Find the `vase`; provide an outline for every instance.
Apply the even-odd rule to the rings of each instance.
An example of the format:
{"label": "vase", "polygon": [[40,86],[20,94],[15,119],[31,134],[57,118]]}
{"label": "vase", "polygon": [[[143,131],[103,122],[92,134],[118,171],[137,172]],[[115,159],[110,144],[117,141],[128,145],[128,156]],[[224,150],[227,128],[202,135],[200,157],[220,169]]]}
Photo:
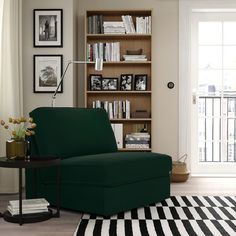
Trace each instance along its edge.
{"label": "vase", "polygon": [[9,159],[25,159],[26,156],[28,151],[29,143],[28,141],[24,140],[15,140],[11,139],[13,140],[7,140],[6,143],[6,157]]}

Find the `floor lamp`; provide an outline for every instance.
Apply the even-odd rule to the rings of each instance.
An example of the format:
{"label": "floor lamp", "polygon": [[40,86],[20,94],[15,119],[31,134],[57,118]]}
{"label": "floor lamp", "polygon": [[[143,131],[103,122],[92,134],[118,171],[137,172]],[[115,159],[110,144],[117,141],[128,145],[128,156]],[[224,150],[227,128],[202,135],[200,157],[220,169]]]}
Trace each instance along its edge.
{"label": "floor lamp", "polygon": [[[77,61],[69,60],[67,63],[66,67],[60,79],[60,81],[53,95],[52,96],[51,106],[54,107],[55,105],[56,96],[58,92],[59,88],[61,85],[64,79],[68,69],[71,64],[91,64],[95,62],[85,61]],[[96,57],[95,66],[95,71],[102,71],[103,69],[103,59],[97,58]]]}

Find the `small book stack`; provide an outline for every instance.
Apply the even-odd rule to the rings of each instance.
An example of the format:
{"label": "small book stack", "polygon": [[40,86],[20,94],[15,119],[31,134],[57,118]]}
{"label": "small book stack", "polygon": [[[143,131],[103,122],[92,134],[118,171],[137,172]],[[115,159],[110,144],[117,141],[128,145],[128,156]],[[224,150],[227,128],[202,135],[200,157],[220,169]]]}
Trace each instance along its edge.
{"label": "small book stack", "polygon": [[[46,199],[42,198],[37,198],[39,199],[28,199],[22,200],[22,214],[30,214],[37,213],[48,212],[48,209],[49,203]],[[11,215],[19,215],[19,200],[12,200],[14,201],[9,201],[9,204],[7,208]]]}
{"label": "small book stack", "polygon": [[125,27],[123,22],[121,21],[107,21],[103,23],[104,30],[104,34],[125,34]]}
{"label": "small book stack", "polygon": [[146,55],[123,55],[123,59],[126,61],[147,61],[147,59]]}
{"label": "small book stack", "polygon": [[125,141],[125,146],[126,148],[139,149],[147,149],[151,146],[149,146],[150,140],[150,135],[151,134],[147,133],[137,132],[139,133],[134,133],[126,134]]}

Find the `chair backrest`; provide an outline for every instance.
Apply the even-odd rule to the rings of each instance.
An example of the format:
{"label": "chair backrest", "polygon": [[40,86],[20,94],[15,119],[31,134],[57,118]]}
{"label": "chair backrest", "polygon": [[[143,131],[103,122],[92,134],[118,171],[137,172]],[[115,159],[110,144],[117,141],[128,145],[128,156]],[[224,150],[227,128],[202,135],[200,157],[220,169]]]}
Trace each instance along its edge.
{"label": "chair backrest", "polygon": [[30,114],[37,126],[35,130],[35,135],[31,137],[32,144],[31,153],[37,155],[55,155],[61,158],[66,158],[76,156],[113,152],[117,152],[117,146],[114,134],[105,110],[101,109],[77,108],[55,108],[41,107],[32,111]]}

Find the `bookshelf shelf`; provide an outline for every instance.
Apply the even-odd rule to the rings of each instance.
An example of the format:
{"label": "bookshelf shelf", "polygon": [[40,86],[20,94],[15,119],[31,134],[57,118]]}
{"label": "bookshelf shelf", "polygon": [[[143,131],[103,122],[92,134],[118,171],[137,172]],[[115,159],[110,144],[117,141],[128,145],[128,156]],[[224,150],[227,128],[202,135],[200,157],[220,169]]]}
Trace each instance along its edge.
{"label": "bookshelf shelf", "polygon": [[88,94],[150,94],[153,92],[149,91],[87,91]]}
{"label": "bookshelf shelf", "polygon": [[99,38],[99,40],[114,38],[119,38],[117,39],[122,38],[139,38],[137,39],[144,38],[151,38],[152,35],[150,34],[88,34],[87,37],[89,39],[95,39]]}
{"label": "bookshelf shelf", "polygon": [[122,118],[124,119],[110,119],[111,122],[121,122],[119,121],[126,122],[132,122],[137,121],[135,122],[139,121],[143,121],[146,122],[150,121],[150,123],[152,119],[150,118],[132,118],[128,119]]}
{"label": "bookshelf shelf", "polygon": [[120,148],[117,150],[122,152],[123,150],[124,152],[127,151],[134,152],[132,151],[140,152],[138,151],[146,152],[144,151],[149,152],[153,150],[151,148],[141,149],[135,148],[137,149],[133,148],[132,149],[130,148]]}
{"label": "bookshelf shelf", "polygon": [[[86,12],[85,21],[85,50],[86,60],[91,61],[85,67],[85,107],[103,107],[107,110],[111,123],[118,126],[122,126],[123,147],[125,147],[125,138],[127,134],[140,132],[144,127],[151,136],[152,130],[152,118],[131,118],[133,114],[136,116],[138,109],[147,113],[146,117],[149,117],[151,113],[152,101],[152,41],[151,24],[152,10],[92,10]],[[118,78],[117,90],[103,90],[103,79],[106,78]],[[132,90],[121,90],[121,75],[133,75],[132,86]],[[145,75],[147,79],[146,88],[142,90],[134,90],[135,86],[136,76]],[[98,72],[94,70],[94,58],[103,56],[104,60],[103,71]],[[99,81],[102,90],[92,90],[93,86],[91,79],[91,75],[100,77]],[[150,142],[149,148],[121,148],[120,151],[151,151],[152,146]],[[128,51],[140,51],[142,56],[137,53],[134,60],[123,60],[128,57],[123,55],[129,55]],[[126,16],[130,18],[134,25],[134,31],[130,31],[127,25]],[[126,30],[121,26],[120,34],[109,29],[115,30],[120,27],[122,21]],[[143,19],[146,23],[139,24]],[[141,60],[143,55],[146,60]],[[107,53],[111,53],[108,57]],[[113,48],[116,48],[113,53]]]}

